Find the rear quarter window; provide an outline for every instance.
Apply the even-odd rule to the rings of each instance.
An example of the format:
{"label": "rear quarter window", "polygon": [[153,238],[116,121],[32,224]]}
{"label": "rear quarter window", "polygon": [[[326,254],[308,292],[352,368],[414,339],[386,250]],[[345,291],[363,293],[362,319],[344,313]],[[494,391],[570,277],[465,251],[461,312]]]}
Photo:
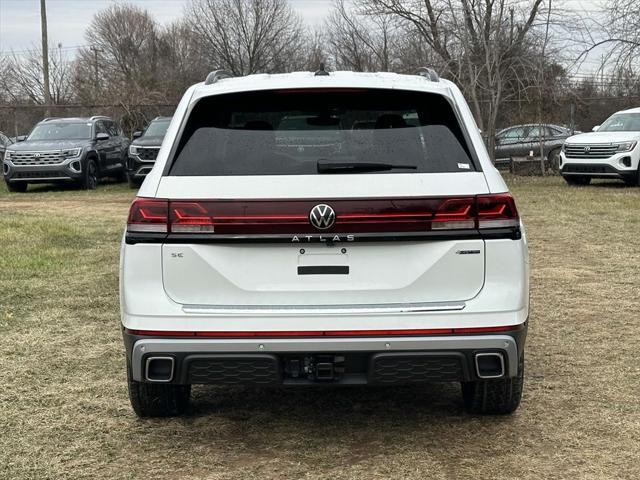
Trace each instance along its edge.
{"label": "rear quarter window", "polygon": [[385,169],[365,172],[382,174],[405,173],[465,172],[476,171],[476,164],[452,107],[443,96],[435,94],[388,90],[280,90],[230,94],[207,97],[199,100],[191,112],[166,173],[177,176],[274,175],[310,175],[327,173],[319,165],[347,164],[352,165],[370,164],[385,165]]}

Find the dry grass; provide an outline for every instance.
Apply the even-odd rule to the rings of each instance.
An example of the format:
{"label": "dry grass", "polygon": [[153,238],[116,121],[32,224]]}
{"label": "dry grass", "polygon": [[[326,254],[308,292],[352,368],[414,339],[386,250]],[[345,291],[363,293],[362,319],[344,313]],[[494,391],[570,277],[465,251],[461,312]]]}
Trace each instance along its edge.
{"label": "dry grass", "polygon": [[0,478],[204,478],[219,479],[484,478],[640,478],[637,453],[640,442],[640,368],[637,364],[640,284],[640,189],[605,182],[584,188],[568,188],[559,178],[533,179],[510,178],[510,183],[528,227],[532,266],[532,312],[528,342],[525,396],[520,410],[511,417],[475,417],[463,413],[457,386],[380,389],[257,390],[245,388],[195,388],[192,413],[181,419],[139,421],[133,414],[126,395],[123,349],[119,329],[117,290],[118,243],[132,191],[114,184],[92,193],[43,189],[24,195],[10,195],[0,189],[0,359]]}

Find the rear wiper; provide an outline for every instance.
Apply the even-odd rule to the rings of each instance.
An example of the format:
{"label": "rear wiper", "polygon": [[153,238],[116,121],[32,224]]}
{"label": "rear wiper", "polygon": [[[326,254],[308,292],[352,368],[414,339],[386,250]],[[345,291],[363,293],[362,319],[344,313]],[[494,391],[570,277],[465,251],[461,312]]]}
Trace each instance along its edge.
{"label": "rear wiper", "polygon": [[417,169],[417,165],[401,165],[384,163],[362,162],[331,162],[319,160],[317,163],[317,169],[318,173],[348,173],[374,171],[383,171],[397,169]]}

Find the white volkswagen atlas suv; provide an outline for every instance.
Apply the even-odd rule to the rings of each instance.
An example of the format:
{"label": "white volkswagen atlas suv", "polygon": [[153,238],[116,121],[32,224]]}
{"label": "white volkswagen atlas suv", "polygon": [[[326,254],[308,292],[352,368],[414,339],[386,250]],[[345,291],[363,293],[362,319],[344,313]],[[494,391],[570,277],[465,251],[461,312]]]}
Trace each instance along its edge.
{"label": "white volkswagen atlas suv", "polygon": [[131,403],[138,416],[174,416],[186,411],[192,384],[273,386],[360,385],[392,386],[420,382],[460,382],[465,408],[476,413],[511,413],[518,407],[523,389],[525,339],[529,309],[528,256],[524,230],[512,196],[488,156],[474,119],[458,87],[424,68],[417,75],[320,71],[233,78],[219,70],[188,90],[176,110],[155,163],[132,204],[122,245],[120,273],[121,312]]}
{"label": "white volkswagen atlas suv", "polygon": [[561,173],[564,179],[571,185],[588,185],[592,178],[609,178],[620,179],[630,185],[640,185],[640,179],[640,108],[635,108],[618,112],[609,117],[602,125],[594,127],[593,132],[576,135],[568,138],[564,143],[561,154]]}

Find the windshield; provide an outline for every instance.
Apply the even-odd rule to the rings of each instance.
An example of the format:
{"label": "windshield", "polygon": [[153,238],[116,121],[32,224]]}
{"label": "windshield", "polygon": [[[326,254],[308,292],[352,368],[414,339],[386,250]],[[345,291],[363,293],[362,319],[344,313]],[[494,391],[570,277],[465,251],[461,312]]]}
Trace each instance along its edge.
{"label": "windshield", "polygon": [[87,139],[91,138],[91,124],[88,123],[46,122],[35,127],[28,138],[29,141],[38,140],[60,140],[83,139]]}
{"label": "windshield", "polygon": [[144,135],[154,137],[163,137],[165,135],[171,120],[169,119],[165,119],[161,120],[152,121],[149,125],[145,131]]}
{"label": "windshield", "polygon": [[310,175],[328,173],[380,173],[468,172],[476,170],[457,119],[448,101],[442,95],[408,91],[353,89],[320,89],[316,90],[280,90],[219,95],[203,98],[193,109],[179,143],[169,175]]}
{"label": "windshield", "polygon": [[635,131],[640,131],[640,113],[620,113],[612,116],[603,123],[598,130],[600,132],[606,132]]}

